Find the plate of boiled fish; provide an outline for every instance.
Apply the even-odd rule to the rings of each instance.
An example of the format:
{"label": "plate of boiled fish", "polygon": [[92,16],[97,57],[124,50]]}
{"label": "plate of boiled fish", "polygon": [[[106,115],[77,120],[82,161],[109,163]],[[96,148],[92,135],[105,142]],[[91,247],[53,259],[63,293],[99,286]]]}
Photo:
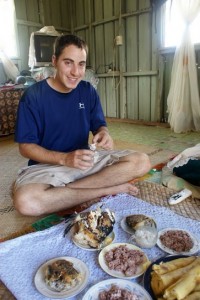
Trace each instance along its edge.
{"label": "plate of boiled fish", "polygon": [[154,219],[148,216],[141,214],[137,214],[135,215],[129,215],[124,217],[121,221],[121,226],[124,231],[131,234],[131,236],[129,240],[129,242],[135,244],[140,247],[143,248],[151,248],[155,246],[157,241],[158,234],[157,225]]}
{"label": "plate of boiled fish", "polygon": [[131,214],[133,215],[128,215],[124,217],[123,218],[121,221],[121,226],[124,231],[130,234],[134,234],[136,230],[142,227],[147,226],[154,227],[156,228],[157,226],[155,221],[152,217],[142,214]]}
{"label": "plate of boiled fish", "polygon": [[66,223],[66,228],[64,234],[65,236],[70,230],[72,240],[77,246],[85,250],[93,251],[97,251],[110,244],[114,241],[115,235],[113,230],[115,222],[115,214],[108,209],[102,210],[100,207],[95,210],[84,212],[77,214],[76,213],[67,218]]}

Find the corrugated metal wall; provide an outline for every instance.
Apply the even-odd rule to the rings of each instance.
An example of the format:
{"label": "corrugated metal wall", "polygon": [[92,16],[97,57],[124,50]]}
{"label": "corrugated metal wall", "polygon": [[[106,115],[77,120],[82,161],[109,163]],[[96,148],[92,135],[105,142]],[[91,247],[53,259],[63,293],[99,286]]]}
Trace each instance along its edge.
{"label": "corrugated metal wall", "polygon": [[[89,62],[98,74],[99,80],[98,90],[102,101],[104,111],[107,117],[126,118],[135,120],[156,121],[160,120],[160,106],[158,98],[158,37],[160,33],[157,28],[158,19],[156,23],[155,20],[160,16],[151,10],[150,1],[144,0],[136,1],[138,0],[87,0],[83,1],[77,0],[72,0],[73,12],[73,26],[74,32],[89,40],[90,50]],[[116,36],[122,36],[123,44],[119,46],[115,42]]]}
{"label": "corrugated metal wall", "polygon": [[[155,121],[160,121],[162,117],[162,105],[159,100],[159,64],[158,53],[160,32],[159,19],[159,11],[153,12],[149,0],[40,0],[15,0],[18,32],[19,40],[20,60],[19,65],[21,70],[28,69],[28,55],[30,36],[31,32],[39,30],[44,26],[53,26],[60,32],[73,32],[83,37],[89,45],[89,52],[88,63],[95,71],[99,78],[98,90],[106,117],[127,118],[134,120]],[[115,40],[117,36],[122,36],[122,45],[116,45]]]}

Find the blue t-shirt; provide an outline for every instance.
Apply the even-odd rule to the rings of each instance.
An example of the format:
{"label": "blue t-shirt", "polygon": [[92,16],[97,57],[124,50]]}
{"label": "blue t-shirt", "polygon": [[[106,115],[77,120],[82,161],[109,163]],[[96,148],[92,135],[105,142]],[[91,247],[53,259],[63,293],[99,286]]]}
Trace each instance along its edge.
{"label": "blue t-shirt", "polygon": [[[69,152],[78,149],[88,148],[89,131],[94,132],[101,126],[106,126],[106,123],[99,97],[96,91],[90,83],[85,81],[81,81],[76,88],[69,93],[62,93],[55,90],[50,87],[45,79],[28,88],[24,93],[20,101],[17,114],[17,119],[15,133],[15,141],[19,143],[35,143],[49,150],[64,152]],[[29,165],[37,163],[37,162],[30,160]]]}

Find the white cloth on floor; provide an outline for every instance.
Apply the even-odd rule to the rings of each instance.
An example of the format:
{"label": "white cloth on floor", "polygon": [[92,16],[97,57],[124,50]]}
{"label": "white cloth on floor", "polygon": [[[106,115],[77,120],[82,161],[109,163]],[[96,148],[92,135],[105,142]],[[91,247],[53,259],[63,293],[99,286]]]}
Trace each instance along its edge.
{"label": "white cloth on floor", "polygon": [[[93,285],[100,281],[107,279],[111,277],[102,270],[98,263],[98,251],[88,251],[77,247],[69,238],[69,236],[63,237],[63,233],[65,228],[65,223],[63,222],[43,231],[28,234],[0,244],[0,278],[2,281],[18,300],[28,300],[26,299],[36,300],[49,299],[38,292],[34,284],[34,277],[39,267],[45,262],[53,258],[64,256],[72,256],[80,259],[88,266],[90,273],[89,280],[86,288],[78,295],[70,299],[81,300],[85,292]],[[115,237],[114,242],[128,242],[130,235],[121,229],[120,222],[123,217],[130,214],[146,214],[153,217],[156,221],[159,230],[169,227],[178,228],[188,230],[196,236],[200,241],[199,222],[176,214],[168,208],[156,206],[126,194],[118,194],[120,195],[107,197],[103,198],[101,202],[92,206],[89,210],[94,209],[103,204],[102,209],[108,208],[116,214],[116,223],[114,227]],[[153,261],[167,254],[156,246],[150,249],[143,249],[150,260]],[[141,278],[131,280],[141,284]]]}

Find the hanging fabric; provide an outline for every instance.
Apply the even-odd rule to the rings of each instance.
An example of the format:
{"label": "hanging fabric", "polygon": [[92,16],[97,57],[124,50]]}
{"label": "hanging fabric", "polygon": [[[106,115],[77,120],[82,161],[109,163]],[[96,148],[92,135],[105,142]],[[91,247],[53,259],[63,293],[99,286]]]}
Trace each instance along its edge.
{"label": "hanging fabric", "polygon": [[4,51],[0,49],[0,58],[3,65],[4,70],[6,75],[8,79],[10,79],[15,82],[17,77],[19,74],[20,73],[17,67],[10,58],[6,55]]}
{"label": "hanging fabric", "polygon": [[191,131],[200,131],[200,102],[198,86],[197,75],[197,71],[196,67],[195,56],[194,44],[192,42],[191,37],[190,26],[200,12],[200,0],[173,0],[173,5],[177,5],[180,13],[185,23],[185,28],[180,45],[178,45],[176,49],[172,68],[171,79],[171,84],[167,101],[169,117],[168,115],[168,121],[170,125],[174,132],[179,133]]}
{"label": "hanging fabric", "polygon": [[14,63],[14,62],[9,58],[17,55],[17,48],[15,34],[15,9],[14,0],[0,0],[0,37],[1,35],[0,44],[0,59],[4,69],[7,79],[15,82],[16,79],[19,74],[19,71],[17,67]]}

